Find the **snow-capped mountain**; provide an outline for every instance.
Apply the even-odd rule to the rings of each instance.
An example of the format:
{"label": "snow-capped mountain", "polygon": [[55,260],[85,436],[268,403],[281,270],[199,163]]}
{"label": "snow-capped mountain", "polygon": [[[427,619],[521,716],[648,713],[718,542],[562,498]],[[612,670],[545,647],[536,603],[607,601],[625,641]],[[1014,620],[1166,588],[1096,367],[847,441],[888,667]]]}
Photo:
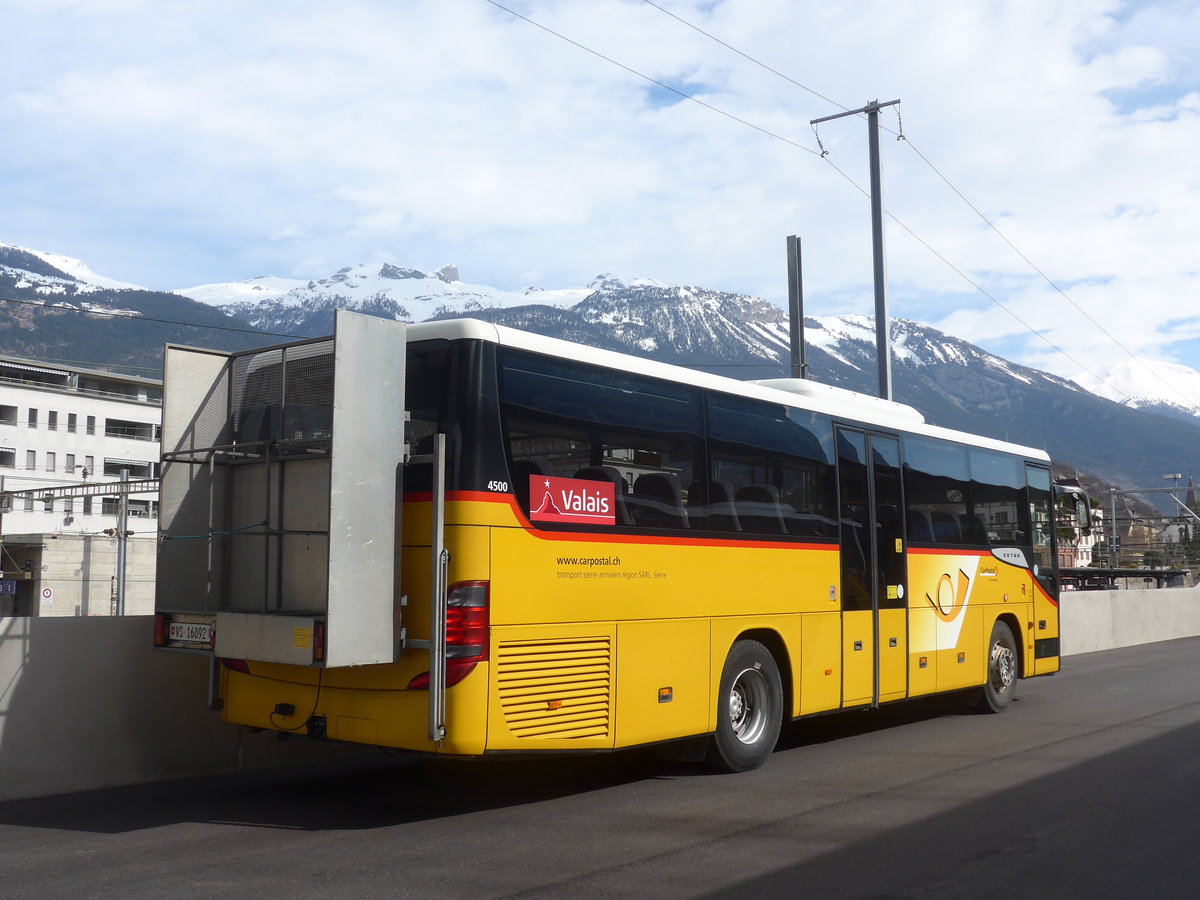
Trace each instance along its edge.
{"label": "snow-capped mountain", "polygon": [[[172,342],[232,350],[329,333],[336,307],[407,321],[469,316],[543,334],[746,379],[788,376],[788,327],[785,311],[761,299],[730,292],[603,275],[582,286],[545,290],[534,287],[513,291],[462,281],[454,265],[429,273],[390,264],[346,267],[327,277],[306,281],[268,277],[195,287],[172,293],[105,287],[81,279],[98,277],[79,261],[0,244],[0,297],[19,302],[0,305],[0,348],[9,353],[36,358],[85,361],[97,365],[160,365],[162,344]],[[1046,449],[1055,458],[1122,487],[1158,482],[1162,471],[1200,471],[1200,418],[1181,414],[1167,422],[1158,411],[1126,407],[1086,390],[1079,384],[1010,362],[928,326],[896,318],[890,323],[894,399],[917,407],[930,423]],[[813,380],[874,394],[877,383],[873,318],[866,316],[806,318],[807,371]],[[100,310],[129,310],[123,318],[99,315]]]}
{"label": "snow-capped mountain", "polygon": [[[430,274],[389,266],[378,269],[353,267],[257,301],[241,299],[221,307],[258,326],[282,333],[309,336],[330,333],[334,308],[351,308],[404,321],[469,316],[542,334],[748,379],[788,376],[788,323],[784,310],[759,298],[695,286],[675,286],[603,275],[582,287],[557,290],[502,291],[461,281],[452,269]],[[929,422],[1044,449],[1075,467],[1125,487],[1157,479],[1161,471],[1200,470],[1200,420],[1167,429],[1159,416],[1122,406],[1088,392],[1074,382],[1012,363],[928,326],[896,318],[890,324],[894,397],[919,409]],[[876,386],[876,354],[873,318],[866,316],[805,318],[808,375],[817,381],[874,394]]]}
{"label": "snow-capped mountain", "polygon": [[104,289],[128,289],[145,290],[141,286],[109,278],[95,273],[82,261],[74,258],[21,247],[0,241],[0,266],[42,275],[50,281],[45,284],[46,292],[53,292],[53,281],[74,282],[79,293]]}
{"label": "snow-capped mountain", "polygon": [[1161,414],[1200,418],[1200,372],[1185,365],[1145,359],[1131,359],[1096,369],[1095,373],[1081,373],[1071,379],[1086,389],[1098,395],[1133,408],[1154,410]]}
{"label": "snow-capped mountain", "polygon": [[98,274],[78,259],[0,242],[0,301],[0,343],[0,352],[21,357],[48,360],[68,360],[101,368],[131,369],[139,374],[154,376],[161,369],[162,346],[168,342],[208,345],[226,350],[262,345],[267,339],[213,307],[172,294],[149,290]]}
{"label": "snow-capped mountain", "polygon": [[450,311],[461,315],[485,309],[503,308],[535,302],[555,306],[575,303],[591,293],[592,287],[546,291],[533,287],[516,292],[460,281],[456,265],[446,265],[431,274],[386,263],[378,266],[357,265],[342,268],[330,276],[306,281],[263,276],[237,282],[202,285],[173,292],[221,308],[226,312],[262,330],[311,335],[327,333],[332,327],[334,309],[348,309],[407,322],[422,321]]}

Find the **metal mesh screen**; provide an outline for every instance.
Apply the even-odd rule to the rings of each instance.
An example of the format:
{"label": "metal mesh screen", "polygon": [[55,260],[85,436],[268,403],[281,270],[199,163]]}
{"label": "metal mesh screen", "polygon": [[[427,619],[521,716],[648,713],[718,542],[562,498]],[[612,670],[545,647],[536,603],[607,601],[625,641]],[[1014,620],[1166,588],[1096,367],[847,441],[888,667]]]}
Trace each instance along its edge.
{"label": "metal mesh screen", "polygon": [[249,452],[253,452],[253,445],[268,442],[282,443],[281,453],[310,453],[314,446],[327,446],[332,434],[334,355],[333,340],[306,344],[239,356],[233,360],[234,391],[232,417],[233,440]]}

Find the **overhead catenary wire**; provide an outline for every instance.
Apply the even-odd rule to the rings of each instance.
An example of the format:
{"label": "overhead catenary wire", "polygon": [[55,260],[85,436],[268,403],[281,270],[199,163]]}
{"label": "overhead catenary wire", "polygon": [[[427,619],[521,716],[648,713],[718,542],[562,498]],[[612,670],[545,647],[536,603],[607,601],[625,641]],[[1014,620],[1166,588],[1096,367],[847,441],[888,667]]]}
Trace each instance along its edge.
{"label": "overhead catenary wire", "polygon": [[[653,78],[560,33],[494,0],[484,0],[498,9],[650,83],[769,137],[821,158],[826,156],[823,150],[815,150],[706,102],[673,86]],[[1058,353],[1126,400],[1131,398],[1074,358],[989,293],[888,210],[888,217],[980,293]],[[1114,343],[1184,400],[1176,388],[1151,369],[1077,304],[1024,254],[953,185],[910,141],[905,140],[914,151],[946,184],[1040,276]],[[93,315],[259,335],[270,337],[297,338],[294,334],[211,324],[191,323],[153,317],[12,298],[0,298],[3,301],[62,311],[67,310]],[[843,110],[847,107],[755,58],[650,0],[642,0],[648,5],[778,77]],[[834,169],[859,190],[864,190],[835,165]],[[902,140],[906,135],[886,129]]]}
{"label": "overhead catenary wire", "polygon": [[[855,188],[869,197],[868,193],[830,160],[824,150],[816,151],[783,138],[745,120],[721,110],[639,72],[500,4],[494,0],[484,1],[568,43],[611,63],[628,72],[673,92],[744,125],[798,147],[826,161]],[[997,305],[1062,356],[1127,400],[1132,399],[1072,357],[1043,334],[1035,329],[969,277],[889,211],[885,211],[887,215],[935,256],[986,298]],[[757,60],[649,0],[642,1],[778,76],[803,89],[847,111],[846,107]],[[898,137],[905,137],[901,132]]]}
{"label": "overhead catenary wire", "polygon": [[535,21],[503,5],[495,0],[484,0],[489,4],[515,17],[627,72],[696,104],[774,139],[814,155],[819,155],[816,150],[739,117],[668,84],[655,79]]}
{"label": "overhead catenary wire", "polygon": [[[916,147],[900,126],[899,131],[886,130],[905,142],[922,162],[993,231],[997,234],[1024,263],[1117,347],[1182,400],[1191,405],[1193,401],[1130,350],[1114,335],[1077,303],[988,218]],[[1127,400],[1132,398],[1081,364],[997,300],[912,230],[888,211],[888,216],[941,261],[962,277],[978,291],[1007,312],[1024,327],[1050,345],[1065,358]],[[768,72],[845,111],[849,111],[848,107],[787,75],[661,6],[653,0],[643,0],[643,2]],[[818,156],[826,158],[828,153],[820,146]],[[900,113],[897,107],[898,124]]]}

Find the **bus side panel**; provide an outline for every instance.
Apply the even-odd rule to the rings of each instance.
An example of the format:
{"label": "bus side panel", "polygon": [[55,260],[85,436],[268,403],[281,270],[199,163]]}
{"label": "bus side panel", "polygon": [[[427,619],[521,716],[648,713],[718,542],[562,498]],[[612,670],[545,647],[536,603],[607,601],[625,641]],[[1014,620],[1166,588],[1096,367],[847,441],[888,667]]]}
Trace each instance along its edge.
{"label": "bus side panel", "polygon": [[909,618],[908,689],[910,698],[935,693],[937,688],[936,628],[938,619],[934,607],[925,601],[923,596],[918,603],[914,592],[914,600],[908,611]]}
{"label": "bus side panel", "polygon": [[838,556],[834,547],[807,547],[794,544],[759,545],[635,535],[611,540],[606,536],[526,531],[516,527],[492,529],[493,590],[492,625],[599,620],[648,620],[724,616],[743,611],[758,615],[837,610],[838,604],[829,587],[838,583]]}
{"label": "bus side panel", "polygon": [[[1051,674],[1060,671],[1060,629],[1059,606],[1035,585],[1032,587],[1034,598],[1032,617],[1033,628],[1027,631],[1024,642],[1026,651],[1026,673],[1037,675]],[[1039,646],[1044,656],[1038,656]]]}
{"label": "bus side panel", "polygon": [[843,663],[843,687],[842,706],[847,708],[864,705],[872,702],[874,690],[876,651],[874,635],[875,629],[875,616],[871,609],[863,610],[848,610],[842,613],[843,627],[840,639]]}
{"label": "bus side panel", "polygon": [[881,703],[905,699],[908,695],[906,675],[907,645],[906,611],[902,609],[884,609],[879,611],[879,670],[880,690],[879,699]]}
{"label": "bus side panel", "polygon": [[932,677],[936,691],[949,691],[983,684],[986,670],[986,635],[981,634],[984,629],[983,594],[976,591],[981,554],[923,550],[909,553],[910,609],[921,613],[910,617],[910,673],[917,673],[909,695],[926,692],[929,682],[928,669],[919,669],[919,661],[923,656],[934,671]]}
{"label": "bus side panel", "polygon": [[841,692],[842,672],[840,647],[841,617],[837,611],[821,613],[807,613],[802,618],[802,632],[799,665],[799,690],[793,695],[799,698],[798,709],[793,708],[793,715],[807,715],[839,708],[841,704]]}
{"label": "bus side panel", "polygon": [[710,643],[710,621],[705,619],[624,622],[617,624],[618,657],[616,698],[620,713],[616,720],[616,746],[623,747],[707,732],[712,704],[710,660],[708,650]]}

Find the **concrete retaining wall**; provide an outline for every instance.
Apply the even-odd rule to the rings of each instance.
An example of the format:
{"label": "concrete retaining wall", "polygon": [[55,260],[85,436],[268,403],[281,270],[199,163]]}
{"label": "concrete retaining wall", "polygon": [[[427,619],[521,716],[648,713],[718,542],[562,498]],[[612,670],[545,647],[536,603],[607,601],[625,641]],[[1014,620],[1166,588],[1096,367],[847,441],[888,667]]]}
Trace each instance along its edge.
{"label": "concrete retaining wall", "polygon": [[1060,617],[1062,636],[1062,652],[1064,656],[1190,636],[1200,635],[1200,588],[1155,590],[1149,589],[1063,592],[1060,603]]}
{"label": "concrete retaining wall", "polygon": [[245,734],[223,723],[207,705],[209,662],[204,658],[153,651],[152,616],[114,618],[0,618],[0,800],[40,796],[327,758],[332,756],[377,751],[294,739],[284,743],[267,734]]}
{"label": "concrete retaining wall", "polygon": [[[204,658],[153,651],[151,616],[115,618],[0,618],[0,801],[48,795],[356,754],[375,754],[375,749],[308,742],[301,738],[282,743],[271,734],[244,734],[222,722],[207,706],[208,662]],[[1064,656],[1200,634],[1200,589],[1066,592],[1061,601]]]}

